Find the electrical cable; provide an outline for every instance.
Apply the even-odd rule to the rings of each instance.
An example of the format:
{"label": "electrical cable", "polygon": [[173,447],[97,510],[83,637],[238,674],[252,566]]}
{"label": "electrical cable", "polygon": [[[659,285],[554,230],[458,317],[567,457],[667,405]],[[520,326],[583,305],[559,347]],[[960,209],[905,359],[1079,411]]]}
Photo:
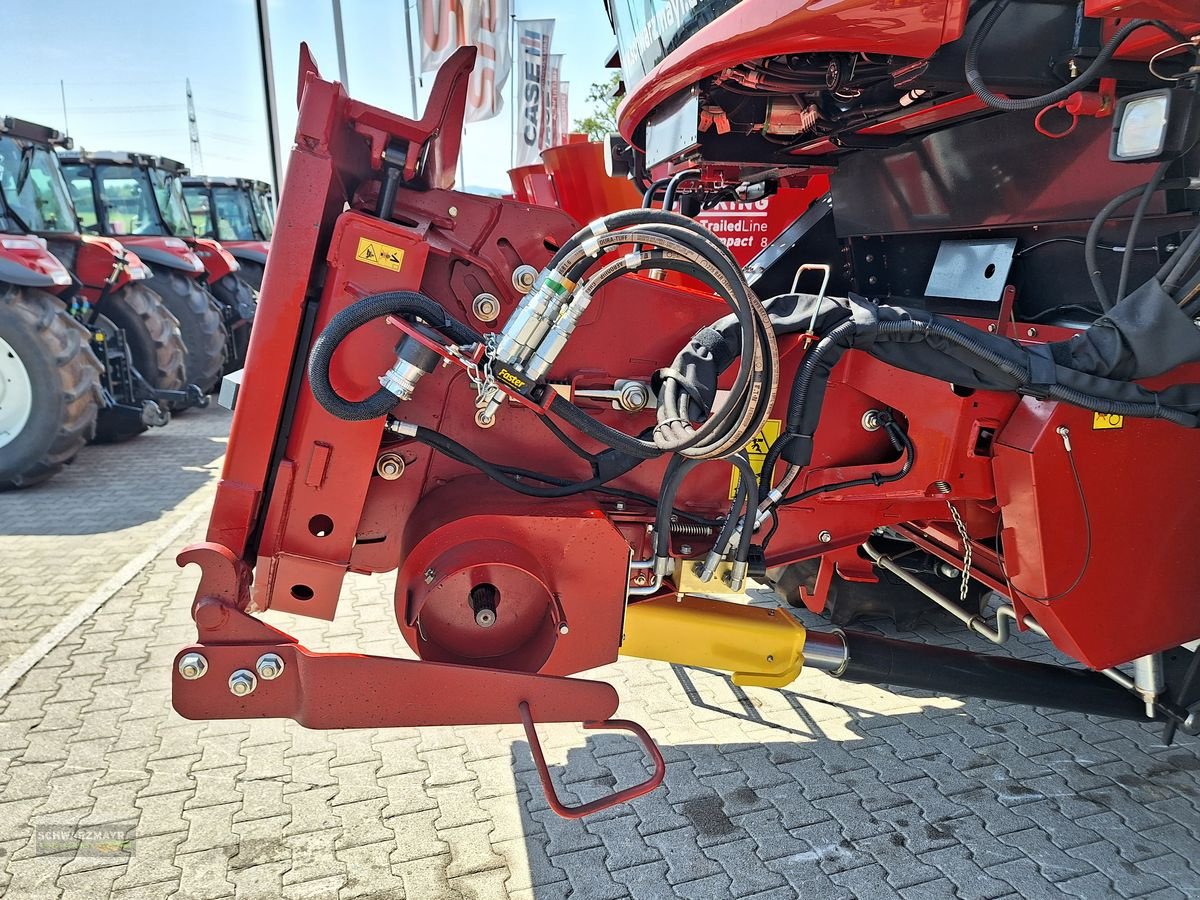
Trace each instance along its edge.
{"label": "electrical cable", "polygon": [[997,0],[985,17],[968,46],[965,58],[965,75],[967,82],[975,96],[990,108],[1007,112],[1042,108],[1067,99],[1070,95],[1087,87],[1096,79],[1120,46],[1132,33],[1145,27],[1155,27],[1179,42],[1188,42],[1186,37],[1158,20],[1140,19],[1130,20],[1118,29],[1085,70],[1066,84],[1044,95],[1017,99],[1003,98],[992,92],[984,82],[979,69],[979,55],[982,45],[1012,0]]}

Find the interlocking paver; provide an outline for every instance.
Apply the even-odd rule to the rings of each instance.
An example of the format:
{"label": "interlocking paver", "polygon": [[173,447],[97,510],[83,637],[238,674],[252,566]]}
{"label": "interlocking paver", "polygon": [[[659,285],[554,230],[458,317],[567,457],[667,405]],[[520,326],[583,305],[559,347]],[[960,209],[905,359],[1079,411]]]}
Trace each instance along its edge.
{"label": "interlocking paver", "polygon": [[[666,788],[583,822],[560,820],[547,806],[519,726],[312,732],[289,722],[186,722],[170,711],[168,669],[177,648],[192,637],[187,611],[198,573],[174,568],[171,547],[120,587],[107,603],[43,659],[0,702],[0,891],[12,897],[246,898],[319,897],[443,900],[642,898],[853,898],[1175,897],[1200,896],[1200,754],[1194,742],[1163,750],[1152,727],[1000,703],[966,702],[806,676],[784,691],[736,688],[720,673],[630,660],[601,670],[623,696],[622,714],[643,721],[663,746],[668,765]],[[197,412],[124,448],[88,448],[90,458],[42,488],[13,495],[20,522],[0,521],[0,665],[13,658],[166,529],[204,511],[211,494],[226,416],[216,409]],[[573,726],[545,726],[541,736],[564,801],[583,802],[646,777],[645,758],[626,737],[588,734]],[[350,576],[334,624],[266,614],[311,647],[408,655],[394,623],[390,580]],[[31,843],[35,824],[136,822],[134,857],[37,856]],[[98,464],[139,483],[138,496],[90,487],[84,473]],[[967,647],[969,640],[947,620],[933,623],[915,639]],[[1048,658],[1045,643],[1027,635],[1009,649],[1024,658]],[[66,523],[58,512],[67,504],[81,512]]]}

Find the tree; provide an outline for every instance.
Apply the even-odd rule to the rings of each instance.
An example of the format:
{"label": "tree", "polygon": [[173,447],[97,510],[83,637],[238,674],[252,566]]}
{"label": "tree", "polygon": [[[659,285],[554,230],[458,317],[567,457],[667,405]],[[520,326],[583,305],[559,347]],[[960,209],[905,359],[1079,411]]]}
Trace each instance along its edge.
{"label": "tree", "polygon": [[616,112],[619,102],[617,93],[621,78],[619,73],[615,73],[604,82],[592,83],[586,99],[592,106],[591,114],[582,119],[576,120],[574,124],[575,131],[585,133],[594,141],[602,141],[606,135],[617,131]]}

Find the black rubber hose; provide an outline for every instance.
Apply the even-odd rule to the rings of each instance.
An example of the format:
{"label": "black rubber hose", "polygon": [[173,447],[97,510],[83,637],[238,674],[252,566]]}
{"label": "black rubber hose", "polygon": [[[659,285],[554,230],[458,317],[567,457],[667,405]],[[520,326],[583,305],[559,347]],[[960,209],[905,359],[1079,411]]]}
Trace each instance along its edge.
{"label": "black rubber hose", "polygon": [[326,411],[338,418],[348,421],[366,421],[385,416],[400,400],[383,387],[362,401],[350,401],[338,394],[331,384],[330,366],[334,353],[349,334],[373,320],[389,315],[415,315],[458,344],[478,343],[483,337],[469,327],[453,319],[440,304],[423,294],[409,291],[397,291],[368,296],[339,312],[322,331],[314,343],[308,362],[308,373],[310,388],[315,398]]}
{"label": "black rubber hose", "polygon": [[[1149,185],[1145,184],[1128,190],[1109,201],[1097,214],[1090,225],[1085,239],[1084,254],[1090,280],[1102,310],[1107,311],[1111,309],[1113,304],[1102,281],[1097,252],[1100,234],[1104,225],[1117,209],[1143,194]],[[1126,254],[1131,253],[1128,245],[1125,249]]]}
{"label": "black rubber hose", "polygon": [[1200,253],[1200,225],[1182,241],[1180,245],[1160,270],[1160,281],[1168,294],[1173,294],[1183,280]]}
{"label": "black rubber hose", "polygon": [[656,458],[665,452],[652,443],[632,436],[604,424],[586,413],[560,395],[555,395],[548,410],[574,428],[605,445],[632,456],[644,459]]}
{"label": "black rubber hose", "polygon": [[674,506],[674,500],[679,486],[685,475],[703,461],[675,455],[670,461],[665,472],[656,513],[655,530],[655,556],[660,557],[669,556],[670,546],[670,512]]}
{"label": "black rubber hose", "polygon": [[1174,164],[1174,160],[1166,160],[1158,166],[1142,194],[1131,220],[1125,244],[1116,295],[1116,302],[1123,300],[1127,293],[1128,283],[1134,256],[1133,248],[1137,246],[1137,237],[1151,200],[1170,167]]}
{"label": "black rubber hose", "polygon": [[679,187],[683,182],[699,178],[701,174],[701,169],[688,169],[675,174],[670,180],[664,192],[662,209],[671,211],[675,201],[675,196]]}
{"label": "black rubber hose", "polygon": [[728,545],[741,518],[749,512],[746,506],[746,502],[748,491],[746,479],[743,474],[739,479],[734,499],[720,531],[712,548],[719,553],[724,553],[724,548]]}
{"label": "black rubber hose", "polygon": [[965,59],[965,77],[972,91],[984,104],[993,109],[1009,112],[1042,108],[1059,102],[1092,83],[1111,59],[1121,44],[1134,32],[1144,27],[1156,27],[1183,43],[1187,38],[1157,20],[1139,19],[1131,20],[1119,29],[1080,75],[1055,90],[1040,96],[1017,99],[1003,98],[992,92],[984,82],[978,67],[978,57],[983,43],[1012,0],[997,0],[982,22],[969,44]]}
{"label": "black rubber hose", "polygon": [[[739,489],[744,485],[747,489],[747,495],[745,511],[746,522],[740,534],[739,542],[734,561],[745,562],[749,559],[749,550],[752,542],[755,520],[759,503],[759,493],[757,477],[748,459],[740,453],[727,458],[740,472]],[[730,509],[730,517],[735,520],[738,518],[736,502]],[[728,536],[723,543],[716,545],[719,550],[723,550]]]}

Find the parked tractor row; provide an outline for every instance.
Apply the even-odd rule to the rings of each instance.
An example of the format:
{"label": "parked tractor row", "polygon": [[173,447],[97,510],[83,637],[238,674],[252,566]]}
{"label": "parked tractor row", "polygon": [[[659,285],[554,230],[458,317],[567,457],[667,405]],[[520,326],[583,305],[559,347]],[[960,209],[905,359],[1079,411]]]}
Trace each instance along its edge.
{"label": "parked tractor row", "polygon": [[266,185],[242,179],[191,178],[183,165],[167,158],[127,152],[93,153],[74,149],[71,140],[53,129],[10,117],[0,121],[0,490],[43,482],[72,460],[88,441],[119,442],[169,422],[172,415],[207,403],[224,375],[243,368],[273,223],[273,205]]}

